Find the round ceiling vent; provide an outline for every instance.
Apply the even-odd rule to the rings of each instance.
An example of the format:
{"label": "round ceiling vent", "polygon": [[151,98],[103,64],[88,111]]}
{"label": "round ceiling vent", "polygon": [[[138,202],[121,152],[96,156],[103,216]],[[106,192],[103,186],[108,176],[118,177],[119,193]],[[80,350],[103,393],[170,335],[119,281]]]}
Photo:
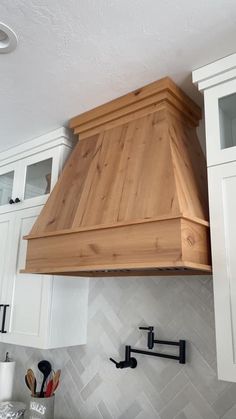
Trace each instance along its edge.
{"label": "round ceiling vent", "polygon": [[9,27],[1,22],[0,23],[0,53],[8,53],[12,51],[16,48],[17,44],[17,37],[13,30]]}

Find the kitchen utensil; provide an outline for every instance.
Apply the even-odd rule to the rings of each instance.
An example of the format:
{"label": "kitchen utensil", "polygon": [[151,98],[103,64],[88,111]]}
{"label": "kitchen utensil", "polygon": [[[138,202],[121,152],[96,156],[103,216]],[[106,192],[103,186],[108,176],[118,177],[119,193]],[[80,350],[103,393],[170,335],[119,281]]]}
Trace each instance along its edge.
{"label": "kitchen utensil", "polygon": [[31,389],[31,388],[28,382],[27,373],[25,376],[25,381],[26,385],[29,389],[30,391]]}
{"label": "kitchen utensil", "polygon": [[32,369],[28,369],[27,372],[26,376],[27,386],[30,388],[32,396],[33,394],[34,396],[36,392],[36,388],[37,384],[36,379],[34,373]]}
{"label": "kitchen utensil", "polygon": [[53,377],[49,382],[47,385],[46,391],[45,393],[45,397],[48,397],[53,396],[53,395],[59,384],[60,374],[61,376],[61,370],[59,370],[55,373],[53,373]]}
{"label": "kitchen utensil", "polygon": [[50,374],[52,370],[52,368],[50,362],[46,360],[43,360],[38,363],[38,367],[39,371],[43,374],[44,378],[41,386],[40,395],[41,398],[44,397],[44,388],[46,381]]}
{"label": "kitchen utensil", "polygon": [[61,376],[61,370],[59,370],[54,374],[53,379],[53,384],[51,393],[51,397],[53,395],[59,384],[60,374]]}
{"label": "kitchen utensil", "polygon": [[50,397],[52,393],[53,383],[53,379],[51,379],[48,383],[46,388],[45,397]]}

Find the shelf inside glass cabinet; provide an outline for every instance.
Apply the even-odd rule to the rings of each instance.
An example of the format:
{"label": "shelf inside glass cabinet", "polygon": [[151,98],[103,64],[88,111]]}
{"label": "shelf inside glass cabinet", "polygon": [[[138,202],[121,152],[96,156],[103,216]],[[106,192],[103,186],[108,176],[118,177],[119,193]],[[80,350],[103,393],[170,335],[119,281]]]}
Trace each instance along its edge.
{"label": "shelf inside glass cabinet", "polygon": [[14,177],[14,171],[10,171],[10,172],[0,175],[0,206],[8,204],[10,199],[12,198],[12,194]]}
{"label": "shelf inside glass cabinet", "polygon": [[221,149],[229,148],[236,146],[236,94],[233,94],[226,96],[219,99],[219,111],[220,131],[220,135]]}
{"label": "shelf inside glass cabinet", "polygon": [[24,199],[35,198],[33,197],[44,195],[50,193],[51,185],[52,160],[52,158],[50,158],[27,166],[25,189]]}

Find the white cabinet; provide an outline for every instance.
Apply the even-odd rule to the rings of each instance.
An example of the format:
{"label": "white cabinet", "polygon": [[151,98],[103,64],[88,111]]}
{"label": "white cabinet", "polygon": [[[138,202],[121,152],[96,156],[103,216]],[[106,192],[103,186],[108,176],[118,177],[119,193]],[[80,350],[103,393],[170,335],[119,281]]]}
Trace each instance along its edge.
{"label": "white cabinet", "polygon": [[[45,177],[50,173],[52,186],[56,181],[68,152],[63,153],[63,148],[58,150],[56,146],[25,157],[12,165],[8,163],[4,168],[12,167],[14,174],[21,173],[20,178],[16,177],[13,181],[13,188],[20,194],[21,202],[17,204],[3,204],[0,214],[0,341],[8,343],[45,349],[77,345],[86,343],[87,323],[88,288],[88,279],[84,278],[63,277],[55,276],[24,274],[19,273],[20,269],[24,268],[25,264],[27,242],[21,238],[29,233],[43,206],[37,204],[45,201],[49,191],[49,183]],[[5,190],[10,191],[10,185]]]}
{"label": "white cabinet", "polygon": [[216,338],[218,365],[218,375],[220,379],[232,381],[236,381],[236,259],[235,255],[236,247],[236,225],[235,221],[236,209],[236,162],[225,164],[208,168],[211,227],[212,256],[214,280],[214,293],[216,332]]}
{"label": "white cabinet", "polygon": [[0,215],[0,341],[5,329],[5,322],[4,320],[7,308],[4,304],[3,296],[6,295],[6,290],[9,278],[10,278],[14,275],[14,271],[12,263],[13,258],[16,258],[17,250],[17,246],[13,246],[12,242],[14,238],[14,215],[15,214],[11,213]]}
{"label": "white cabinet", "polygon": [[200,90],[204,91],[208,175],[211,237],[213,276],[215,317],[218,375],[219,379],[236,382],[236,258],[235,254],[236,248],[236,225],[235,221],[236,209],[236,53],[223,59],[199,69],[193,72],[193,81],[197,83]]}
{"label": "white cabinet", "polygon": [[72,148],[72,144],[64,129],[54,131],[53,137],[52,133],[39,138],[37,142],[30,142],[25,145],[16,147],[4,153],[0,153],[0,214],[8,212],[40,205],[44,204],[57,180],[61,170]]}
{"label": "white cabinet", "polygon": [[193,73],[193,82],[197,83],[199,90],[203,91],[204,95],[205,120],[206,130],[207,166],[211,166],[236,160],[236,53],[223,59],[196,70]]}
{"label": "white cabinet", "polygon": [[[6,262],[0,265],[0,270],[2,281],[1,303],[7,306],[5,323],[2,328],[8,333],[2,333],[0,339],[4,342],[40,348],[51,348],[63,346],[70,346],[76,344],[85,344],[86,338],[88,282],[70,277],[54,277],[43,275],[20,274],[20,270],[25,264],[27,242],[21,238],[28,234],[41,210],[41,206],[16,212],[14,218],[12,213],[8,213],[8,220],[5,215],[0,215],[0,231],[7,237],[8,248],[5,254]],[[9,250],[10,257],[6,258]]]}

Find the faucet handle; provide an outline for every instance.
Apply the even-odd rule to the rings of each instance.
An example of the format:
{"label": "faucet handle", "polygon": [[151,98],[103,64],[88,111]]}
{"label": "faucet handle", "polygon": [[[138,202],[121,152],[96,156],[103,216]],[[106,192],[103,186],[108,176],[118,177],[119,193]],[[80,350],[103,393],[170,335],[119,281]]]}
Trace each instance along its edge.
{"label": "faucet handle", "polygon": [[153,326],[150,326],[146,327],[139,327],[140,330],[146,330],[151,332],[155,329],[154,328]]}
{"label": "faucet handle", "polygon": [[114,360],[113,358],[109,358],[111,362],[113,362],[116,366],[116,368],[119,368],[119,363]]}
{"label": "faucet handle", "polygon": [[137,367],[137,360],[134,358],[130,356],[131,352],[131,348],[130,346],[126,346],[125,349],[125,360],[123,361],[117,362],[112,358],[110,358],[110,361],[114,363],[116,366],[116,368],[121,369],[128,368],[132,368],[132,369]]}
{"label": "faucet handle", "polygon": [[148,331],[148,340],[147,345],[149,349],[153,349],[154,345],[154,328],[153,326],[150,326],[146,327],[139,327],[140,330],[144,330]]}

